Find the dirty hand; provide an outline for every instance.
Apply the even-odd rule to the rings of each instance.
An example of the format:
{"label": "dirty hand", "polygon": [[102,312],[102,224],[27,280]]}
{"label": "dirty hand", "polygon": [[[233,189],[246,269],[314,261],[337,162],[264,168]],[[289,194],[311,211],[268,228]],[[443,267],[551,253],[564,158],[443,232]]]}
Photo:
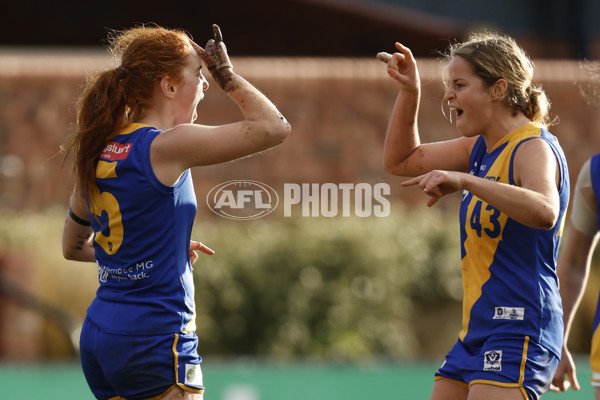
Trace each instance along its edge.
{"label": "dirty hand", "polygon": [[200,49],[199,53],[204,63],[215,80],[220,86],[221,88],[225,89],[226,84],[230,81],[233,76],[233,68],[227,52],[226,47],[222,39],[222,35],[219,26],[215,24],[213,24],[214,39],[210,39],[207,43],[204,49]]}

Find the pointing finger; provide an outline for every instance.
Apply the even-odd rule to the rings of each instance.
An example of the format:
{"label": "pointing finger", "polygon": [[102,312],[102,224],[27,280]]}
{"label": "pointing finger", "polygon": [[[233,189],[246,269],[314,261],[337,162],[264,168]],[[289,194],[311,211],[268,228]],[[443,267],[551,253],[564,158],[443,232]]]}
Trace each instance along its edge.
{"label": "pointing finger", "polygon": [[401,185],[404,186],[418,185],[423,180],[424,176],[425,175],[419,175],[421,176],[414,177],[408,180],[401,182]]}
{"label": "pointing finger", "polygon": [[200,242],[194,241],[190,241],[190,250],[199,250],[207,254],[211,255],[215,253],[215,251],[211,249],[207,246]]}
{"label": "pointing finger", "polygon": [[398,50],[402,52],[409,51],[408,47],[405,46],[399,42],[396,42],[395,45]]}
{"label": "pointing finger", "polygon": [[409,59],[413,59],[413,56],[411,50],[407,47],[398,42],[395,43],[396,47],[403,55]]}
{"label": "pointing finger", "polygon": [[207,246],[202,243],[199,243],[199,245],[198,249],[203,252],[207,254],[212,255],[216,252],[215,251],[211,249]]}
{"label": "pointing finger", "polygon": [[208,247],[203,245],[200,249],[201,251],[209,255],[211,255],[215,254],[215,251],[209,248]]}

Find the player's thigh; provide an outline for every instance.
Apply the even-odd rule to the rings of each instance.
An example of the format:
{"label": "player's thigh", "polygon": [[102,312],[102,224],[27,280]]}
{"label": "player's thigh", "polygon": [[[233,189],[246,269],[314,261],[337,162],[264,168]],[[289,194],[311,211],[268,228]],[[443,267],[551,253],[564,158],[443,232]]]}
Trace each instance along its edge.
{"label": "player's thigh", "polygon": [[183,400],[203,400],[203,394],[193,393],[189,392],[185,392]]}
{"label": "player's thigh", "polygon": [[600,400],[600,387],[594,387],[594,392],[595,400]]}
{"label": "player's thigh", "polygon": [[450,379],[444,378],[439,379],[435,380],[431,394],[430,400],[466,400],[469,393],[467,385],[462,382],[458,382]]}
{"label": "player's thigh", "polygon": [[481,384],[473,384],[469,390],[468,400],[524,400],[525,398],[520,388],[510,388],[493,385]]}
{"label": "player's thigh", "polygon": [[159,400],[203,400],[203,393],[194,393],[186,391],[178,387],[174,387],[171,389],[161,397],[160,396]]}

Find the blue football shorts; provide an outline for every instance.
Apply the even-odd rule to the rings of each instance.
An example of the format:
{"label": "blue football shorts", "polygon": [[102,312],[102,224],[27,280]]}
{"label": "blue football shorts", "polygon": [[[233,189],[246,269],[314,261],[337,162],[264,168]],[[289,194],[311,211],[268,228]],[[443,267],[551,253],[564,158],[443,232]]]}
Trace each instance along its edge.
{"label": "blue football shorts", "polygon": [[194,393],[203,393],[204,389],[200,364],[201,358],[197,352],[197,337],[194,332],[186,334],[178,333],[159,335],[122,335],[103,332],[91,319],[86,317],[82,328],[80,347],[82,368],[90,389],[97,399],[105,400],[110,399],[142,400],[158,396],[175,386]]}
{"label": "blue football shorts", "polygon": [[458,340],[446,357],[444,362],[435,375],[435,379],[447,378],[469,386],[476,384],[487,384],[510,388],[520,388],[525,398],[538,400],[548,389],[557,367],[559,359],[556,355],[538,344],[527,336],[505,336],[495,335],[487,339],[481,346],[473,347],[466,346],[462,341]]}

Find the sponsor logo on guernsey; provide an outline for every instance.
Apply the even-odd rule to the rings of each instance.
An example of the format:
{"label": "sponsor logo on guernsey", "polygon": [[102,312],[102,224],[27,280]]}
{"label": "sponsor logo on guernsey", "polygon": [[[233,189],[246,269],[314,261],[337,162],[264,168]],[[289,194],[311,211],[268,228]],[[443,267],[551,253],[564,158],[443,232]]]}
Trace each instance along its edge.
{"label": "sponsor logo on guernsey", "polygon": [[203,386],[203,377],[200,364],[185,364],[185,385],[196,386]]}
{"label": "sponsor logo on guernsey", "polygon": [[104,149],[100,157],[101,159],[109,161],[123,160],[127,157],[132,147],[132,143],[122,144],[117,142],[111,141],[107,145]]}
{"label": "sponsor logo on guernsey", "polygon": [[484,353],[484,364],[483,371],[502,371],[502,365],[501,367],[502,357],[502,350],[492,350]]}
{"label": "sponsor logo on guernsey", "polygon": [[495,310],[493,319],[516,320],[524,320],[524,312],[526,310],[522,307],[495,307]]}
{"label": "sponsor logo on guernsey", "polygon": [[113,267],[97,264],[100,282],[106,282],[110,279],[121,281],[126,280],[139,280],[149,278],[149,271],[154,267],[154,263],[151,259],[146,261],[136,262],[135,266],[117,267]]}

